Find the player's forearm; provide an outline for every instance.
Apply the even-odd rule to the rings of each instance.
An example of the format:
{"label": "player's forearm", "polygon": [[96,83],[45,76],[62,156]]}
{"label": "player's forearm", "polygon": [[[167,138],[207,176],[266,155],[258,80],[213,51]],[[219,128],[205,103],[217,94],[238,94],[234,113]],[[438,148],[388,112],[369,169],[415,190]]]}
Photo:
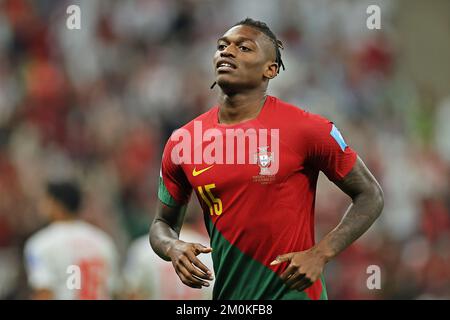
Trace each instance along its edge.
{"label": "player's forearm", "polygon": [[353,203],[349,207],[339,225],[324,237],[315,247],[324,257],[326,261],[328,261],[336,256],[368,230],[370,226],[374,223],[381,213],[384,203],[382,190],[378,186],[374,186],[369,190],[358,195],[353,199]]}
{"label": "player's forearm", "polygon": [[150,243],[153,249],[158,256],[167,261],[171,261],[168,253],[177,240],[179,242],[179,234],[164,221],[156,218],[152,225],[150,229]]}
{"label": "player's forearm", "polygon": [[186,205],[178,207],[170,207],[159,202],[158,206],[156,216],[150,228],[150,233],[149,238],[151,246],[157,255],[167,261],[171,260],[168,254],[173,245],[179,241],[179,236],[187,206]]}

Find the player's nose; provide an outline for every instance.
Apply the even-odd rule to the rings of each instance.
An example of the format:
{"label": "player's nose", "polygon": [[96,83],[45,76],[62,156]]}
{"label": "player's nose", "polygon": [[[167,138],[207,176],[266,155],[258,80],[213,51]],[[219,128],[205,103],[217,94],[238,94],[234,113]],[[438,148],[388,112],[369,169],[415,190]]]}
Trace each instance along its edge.
{"label": "player's nose", "polygon": [[225,48],[225,49],[220,52],[220,57],[231,57],[235,58],[236,57],[235,53],[235,49],[231,48],[234,46],[230,45]]}

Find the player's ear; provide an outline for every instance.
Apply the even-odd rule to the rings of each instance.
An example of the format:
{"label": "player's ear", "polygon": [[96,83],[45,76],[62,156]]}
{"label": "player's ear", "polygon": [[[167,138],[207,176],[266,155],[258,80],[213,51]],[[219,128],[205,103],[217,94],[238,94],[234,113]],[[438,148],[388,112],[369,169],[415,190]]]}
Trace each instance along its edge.
{"label": "player's ear", "polygon": [[272,61],[267,64],[265,69],[264,76],[265,78],[272,79],[276,77],[278,73],[278,69],[279,67],[277,63]]}

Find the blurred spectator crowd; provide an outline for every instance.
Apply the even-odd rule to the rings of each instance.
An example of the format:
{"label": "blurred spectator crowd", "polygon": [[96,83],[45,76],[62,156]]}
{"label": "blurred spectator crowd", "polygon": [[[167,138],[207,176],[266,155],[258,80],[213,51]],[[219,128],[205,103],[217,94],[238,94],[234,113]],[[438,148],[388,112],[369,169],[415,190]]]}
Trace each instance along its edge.
{"label": "blurred spectator crowd", "polygon": [[[75,177],[81,182],[86,195],[82,217],[112,235],[124,260],[131,241],[147,233],[156,203],[161,150],[171,132],[215,104],[217,91],[208,89],[213,81],[212,57],[217,38],[236,22],[248,16],[266,21],[284,45],[283,58],[286,68],[269,86],[269,93],[312,112],[321,114],[333,120],[348,142],[359,154],[381,183],[385,194],[385,208],[382,216],[369,232],[328,266],[325,273],[329,297],[335,299],[405,299],[450,298],[450,125],[450,97],[437,97],[432,89],[417,85],[396,67],[403,54],[396,46],[395,2],[380,4],[383,14],[383,30],[371,31],[365,27],[367,1],[339,1],[238,0],[224,1],[126,0],[52,1],[0,0],[0,298],[27,298],[28,289],[22,261],[23,242],[47,222],[35,210],[47,179]],[[322,176],[319,182],[316,216],[318,239],[336,225],[349,203],[349,199]],[[78,3],[81,9],[81,30],[66,29],[66,7]],[[381,266],[381,290],[369,290],[366,285],[368,265]],[[189,214],[199,232],[206,233],[197,206]]]}

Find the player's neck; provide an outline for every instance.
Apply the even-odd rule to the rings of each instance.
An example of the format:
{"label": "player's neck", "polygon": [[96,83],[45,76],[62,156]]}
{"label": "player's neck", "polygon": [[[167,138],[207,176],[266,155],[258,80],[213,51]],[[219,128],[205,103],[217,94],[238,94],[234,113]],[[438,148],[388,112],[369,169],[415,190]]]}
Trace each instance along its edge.
{"label": "player's neck", "polygon": [[221,92],[219,99],[219,122],[225,124],[236,124],[248,120],[256,118],[261,110],[267,97],[265,90],[263,91],[258,90],[252,92],[238,93],[231,95]]}
{"label": "player's neck", "polygon": [[53,221],[56,222],[70,222],[77,221],[78,219],[78,217],[64,212],[61,212],[59,213],[53,217]]}

